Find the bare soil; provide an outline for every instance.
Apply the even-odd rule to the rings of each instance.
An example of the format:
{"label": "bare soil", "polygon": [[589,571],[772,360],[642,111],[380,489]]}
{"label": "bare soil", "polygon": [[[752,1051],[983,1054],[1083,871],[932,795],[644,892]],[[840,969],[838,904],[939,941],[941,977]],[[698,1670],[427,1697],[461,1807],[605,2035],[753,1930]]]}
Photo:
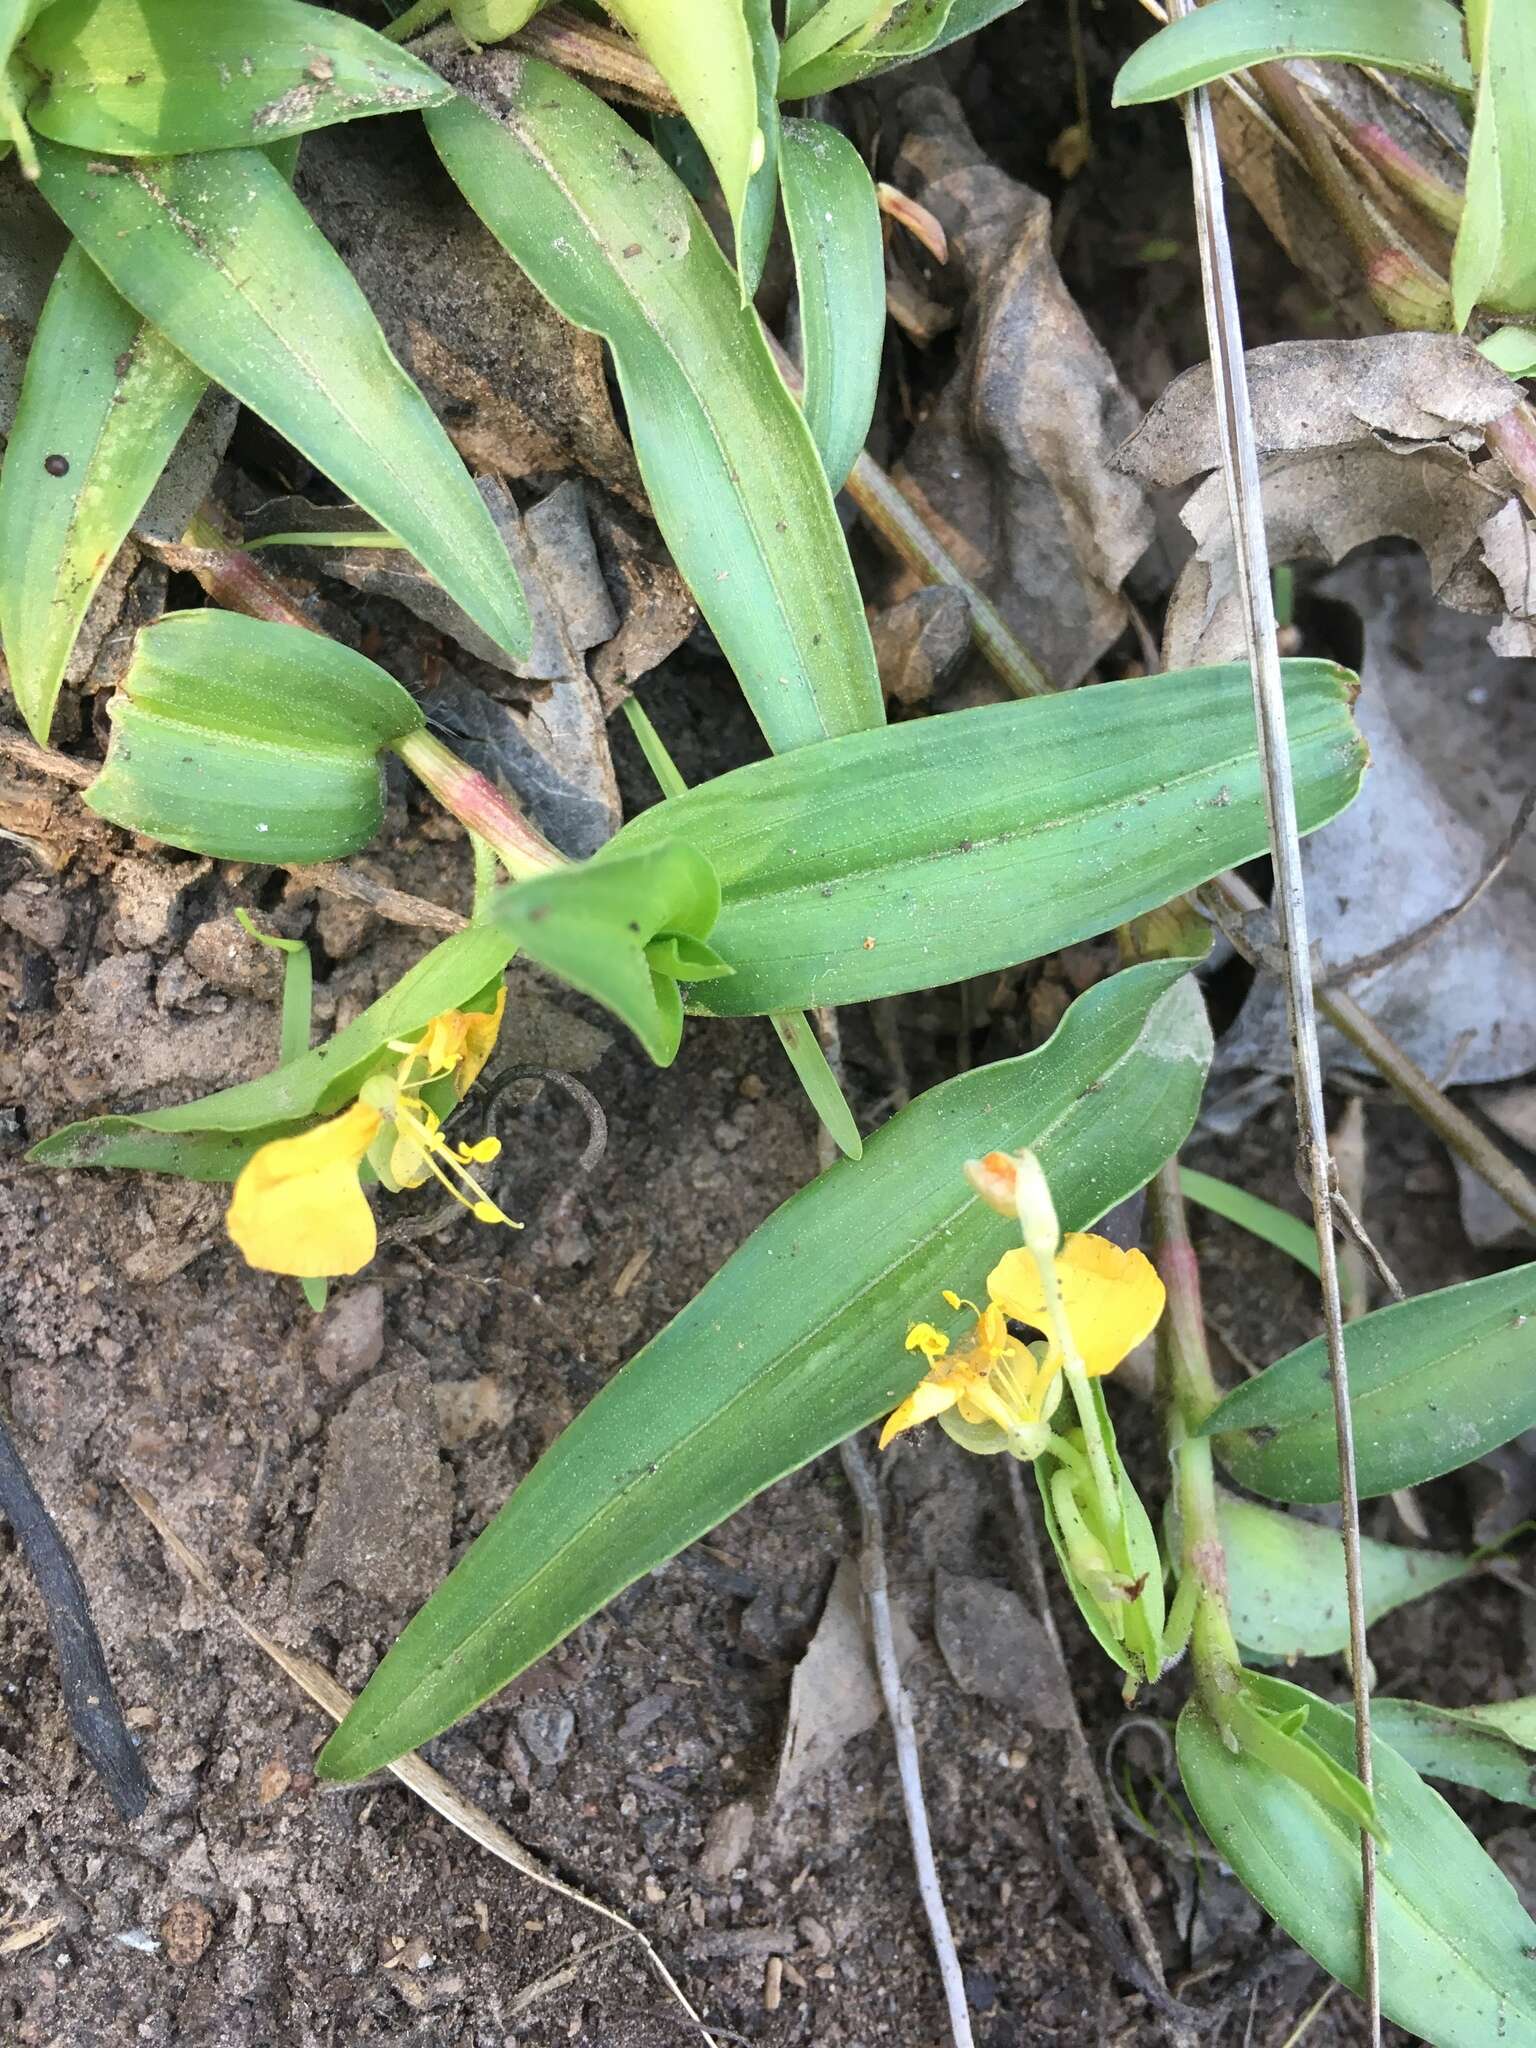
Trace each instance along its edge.
{"label": "bare soil", "polygon": [[[177,1100],[256,1072],[276,1055],[276,980],[230,922],[242,902],[315,945],[322,1020],[347,1019],[419,953],[421,937],[263,871],[220,871],[95,832],[56,876],[0,838],[0,1384],[17,1438],[78,1559],[156,1794],[141,1821],[119,1821],[69,1737],[41,1606],[25,1565],[0,1531],[0,2039],[23,2048],[499,2048],[514,2042],[669,2048],[691,2033],[631,1943],[476,1850],[391,1779],[333,1791],[311,1769],[329,1724],[167,1557],[118,1481],[144,1486],[249,1619],[358,1688],[405,1619],[571,1416],[816,1166],[816,1130],[765,1024],[693,1026],[675,1068],[658,1074],[600,1012],[533,980],[545,1058],[585,1070],[611,1121],[603,1162],[575,1187],[580,1117],[552,1090],[508,1123],[506,1201],[529,1225],[515,1240],[458,1222],[440,1237],[393,1245],[316,1318],[288,1285],[245,1270],[222,1233],[220,1192],[125,1176],[47,1174],[22,1163],[27,1142],[86,1110]],[[626,1594],[497,1700],[431,1747],[431,1760],[561,1876],[642,1924],[724,2041],[927,2048],[947,2038],[884,1726],[857,1737],[786,1815],[769,1809],[790,1684],[857,1524],[836,1459],[820,1459]],[[910,1665],[938,1858],[983,2048],[1160,2041],[1164,2030],[1085,1916],[1043,1822],[1058,1810],[1073,1864],[1108,1895],[1053,1727],[956,1686],[932,1635],[936,1572],[1022,1587],[1013,1514],[998,1471],[939,1440],[906,1446],[886,1461],[892,1576],[919,1649]],[[1056,232],[1069,278],[1131,387],[1147,397],[1191,356],[1196,288],[1177,153],[1143,115],[1105,128],[1106,155],[1069,190]],[[1207,2039],[1279,2047],[1325,1980],[1211,1870],[1196,1893],[1181,1837],[1159,1844],[1125,1833],[1174,1988],[1220,2017]],[[1526,1604],[1492,1577],[1393,1618],[1372,1635],[1381,1688],[1458,1701],[1536,1685]],[[1490,1269],[1461,1237],[1450,1166],[1404,1111],[1371,1105],[1369,1215],[1388,1257],[1416,1291]],[[1062,966],[903,1004],[893,1018],[915,1086],[1037,1040],[1105,961],[1085,949]],[[1064,33],[1027,9],[955,72],[980,137],[1013,172],[1061,195],[1044,155],[1072,100]],[[1307,1281],[1279,1256],[1221,1224],[1200,1224],[1212,1313],[1235,1350],[1268,1359],[1315,1329]],[[690,768],[718,769],[756,750],[733,686],[716,664],[689,658],[646,698]],[[400,793],[383,844],[395,885],[462,905],[469,881],[463,846]],[[1280,1112],[1231,1142],[1194,1148],[1200,1163],[1299,1209]],[[1124,1717],[1113,1678],[1062,1605],[1076,1694],[1097,1755]],[[886,1109],[898,1076],[868,1017],[845,1020],[851,1096],[867,1122]],[[1464,1545],[1483,1493],[1461,1478],[1422,1490],[1435,1540]],[[1254,233],[1258,307],[1295,332],[1294,278]],[[1337,1993],[1306,2035],[1313,2048],[1361,2039],[1354,2001]],[[1470,1800],[1462,1807],[1519,1858],[1523,1816]],[[637,756],[615,730],[627,806],[650,800]],[[1139,243],[1172,232],[1187,243],[1179,260],[1138,268]],[[1127,1426],[1151,1493],[1161,1465],[1149,1422]],[[1175,1672],[1141,1708],[1170,1722],[1184,1694]],[[1013,118],[1026,38],[1038,122]],[[1090,45],[1099,104],[1115,55]],[[1316,1667],[1307,1681],[1337,1692],[1340,1669]],[[7,1938],[56,1920],[31,1946]]]}

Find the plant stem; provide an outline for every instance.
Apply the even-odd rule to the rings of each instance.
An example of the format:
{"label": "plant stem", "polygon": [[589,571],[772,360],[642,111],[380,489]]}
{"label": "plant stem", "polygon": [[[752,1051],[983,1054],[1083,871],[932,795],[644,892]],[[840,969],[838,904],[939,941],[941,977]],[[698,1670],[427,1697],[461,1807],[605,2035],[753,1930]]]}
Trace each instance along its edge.
{"label": "plant stem", "polygon": [[1218,1721],[1225,1725],[1225,1702],[1236,1686],[1241,1661],[1230,1621],[1224,1555],[1217,1516],[1211,1443],[1195,1434],[1220,1399],[1206,1346],[1197,1259],[1188,1232],[1177,1160],[1171,1160],[1159,1172],[1148,1191],[1153,1257],[1167,1290],[1167,1306],[1158,1333],[1159,1386],[1174,1474],[1180,1536],[1178,1578],[1192,1581],[1197,1589],[1191,1655],[1200,1692]]}
{"label": "plant stem", "polygon": [[495,853],[514,880],[526,880],[569,864],[486,778],[468,766],[423,728],[394,743],[394,750],[439,802]]}
{"label": "plant stem", "polygon": [[[1284,980],[1290,1029],[1302,1170],[1313,1210],[1335,1426],[1348,1605],[1357,1774],[1368,1795],[1372,1784],[1370,1708],[1352,1408],[1334,1240],[1331,1179],[1305,895],[1256,449],[1219,154],[1209,93],[1198,87],[1182,100],[1189,151],[1222,462],[1251,675],[1275,881],[1274,906],[1284,950]],[[1362,1893],[1361,1929],[1369,2042],[1376,2048],[1381,2038],[1380,1974],[1374,1838],[1360,1829]],[[1169,13],[1177,20],[1189,12],[1188,0],[1178,0]]]}
{"label": "plant stem", "polygon": [[883,1538],[883,1523],[875,1477],[856,1434],[840,1445],[841,1461],[858,1505],[861,1527],[861,1577],[879,1679],[897,1753],[899,1775],[920,1896],[926,1914],[946,2000],[953,2048],[973,2048],[968,1999],[933,1852],[910,1700],[900,1674],[889,1595]]}
{"label": "plant stem", "polygon": [[379,31],[387,40],[402,42],[434,24],[449,12],[449,0],[416,0],[414,4]]}

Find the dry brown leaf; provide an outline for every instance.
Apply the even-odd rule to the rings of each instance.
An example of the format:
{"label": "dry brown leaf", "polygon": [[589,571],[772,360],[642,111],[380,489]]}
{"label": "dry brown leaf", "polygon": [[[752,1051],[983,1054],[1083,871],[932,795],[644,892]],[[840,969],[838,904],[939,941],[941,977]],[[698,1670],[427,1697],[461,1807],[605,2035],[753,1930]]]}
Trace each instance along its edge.
{"label": "dry brown leaf", "polygon": [[927,86],[904,93],[896,113],[905,133],[895,171],[902,186],[940,221],[950,254],[945,276],[966,291],[959,368],[912,435],[897,478],[967,573],[989,595],[1053,682],[1076,683],[1122,630],[1127,616],[1119,586],[1152,537],[1151,515],[1141,487],[1110,464],[1114,447],[1134,423],[1136,407],[1062,282],[1051,248],[1051,209],[1045,200],[986,161],[949,93]]}

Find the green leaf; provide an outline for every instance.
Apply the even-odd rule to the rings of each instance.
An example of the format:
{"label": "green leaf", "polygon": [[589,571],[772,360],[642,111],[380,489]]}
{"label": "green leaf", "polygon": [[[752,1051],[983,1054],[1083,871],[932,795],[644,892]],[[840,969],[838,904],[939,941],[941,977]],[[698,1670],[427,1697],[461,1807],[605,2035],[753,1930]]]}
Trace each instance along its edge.
{"label": "green leaf", "polygon": [[[722,911],[711,942],[736,970],[732,979],[691,993],[691,1005],[706,1015],[745,1015],[851,1002],[921,989],[1039,957],[1148,911],[1232,865],[1261,854],[1268,843],[1247,670],[1234,664],[968,710],[829,741],[791,760],[755,762],[635,817],[598,856],[600,861],[667,839],[689,840],[707,854],[722,884]],[[1354,679],[1326,662],[1285,663],[1293,770],[1302,828],[1311,831],[1344,808],[1356,792],[1366,754],[1348,715]]]}
{"label": "green leaf", "polygon": [[1201,998],[1176,961],[1132,967],[1082,996],[1041,1051],[957,1077],[920,1098],[870,1138],[861,1161],[841,1161],[778,1209],[680,1315],[606,1386],[549,1451],[391,1651],[322,1757],[324,1776],[358,1778],[449,1725],[538,1658],[621,1589],[710,1529],[755,1493],[897,1404],[921,1375],[922,1360],[903,1350],[904,1331],[949,1287],[974,1288],[1017,1230],[973,1197],[961,1173],[964,1159],[994,1146],[1032,1145],[1041,1156],[1064,1225],[1082,1229],[1149,1177],[1187,1132],[1199,1100],[1210,1044]]}
{"label": "green leaf", "polygon": [[[1536,1929],[1508,1881],[1455,1814],[1386,1742],[1373,1742],[1374,1793],[1377,1816],[1390,1847],[1378,1856],[1377,1876],[1383,2010],[1396,2023],[1440,2048],[1532,2048],[1536,2041]],[[1358,1992],[1363,1980],[1359,1935],[1361,1879],[1358,1833],[1339,1815],[1247,1753],[1229,1751],[1209,1711],[1195,1697],[1179,1717],[1177,1747],[1184,1786],[1212,1842],[1261,1906],[1335,1977]],[[1280,1680],[1248,1674],[1248,1684],[1276,1709],[1305,1706],[1307,1734],[1344,1771],[1353,1767],[1354,1728],[1350,1715]]]}
{"label": "green leaf", "polygon": [[794,1071],[823,1126],[845,1156],[856,1160],[862,1156],[862,1142],[855,1119],[811,1022],[802,1011],[773,1014],[770,1020]]}
{"label": "green leaf", "polygon": [[1479,344],[1481,352],[1498,367],[1514,378],[1525,378],[1536,375],[1536,330],[1527,327],[1503,326]]}
{"label": "green leaf", "polygon": [[272,163],[258,150],[226,150],[153,162],[104,163],[46,141],[40,148],[42,192],[119,292],[197,366],[272,424],[374,518],[404,539],[418,559],[496,643],[521,657],[532,644],[527,612],[507,551],[455,450],[421,394],[393,357],[363,294]]}
{"label": "green leaf", "polygon": [[0,147],[0,161],[15,147],[25,176],[32,179],[37,173],[35,147],[16,93],[21,81],[12,65],[12,57],[18,41],[43,9],[56,0],[0,0],[0,131],[7,139]]}
{"label": "green leaf", "polygon": [[37,133],[79,149],[120,155],[155,156],[257,145],[331,124],[440,104],[452,91],[431,69],[366,26],[334,11],[287,0],[86,0],[53,0],[23,43],[22,54],[47,81],[26,110]]}
{"label": "green leaf", "polygon": [[718,886],[706,857],[689,846],[663,843],[631,857],[563,869],[496,893],[487,916],[521,950],[626,1021],[657,1065],[669,1065],[679,1049],[683,1017],[677,975],[729,973],[702,942],[708,937],[720,904]]}
{"label": "green leaf", "polygon": [[1091,1385],[1096,1424],[1116,1486],[1123,1523],[1114,1546],[1105,1545],[1117,1567],[1123,1566],[1126,1579],[1143,1581],[1134,1606],[1136,1626],[1124,1619],[1125,1638],[1116,1637],[1104,1608],[1076,1573],[1053,1499],[1052,1482],[1061,1465],[1049,1451],[1034,1461],[1043,1519],[1065,1580],[1083,1619],[1107,1656],[1138,1685],[1155,1681],[1161,1668],[1161,1647],[1165,1618],[1164,1567],[1154,1528],[1120,1454],[1102,1385],[1096,1379]]}
{"label": "green leaf", "polygon": [[28,360],[0,481],[0,625],[15,698],[35,737],[45,743],[69,654],[92,597],[165,466],[207,385],[204,375],[128,306],[76,243],[68,248],[46,299]]}
{"label": "green leaf", "polygon": [[1536,1700],[1530,1699],[1453,1711],[1410,1700],[1377,1697],[1371,1702],[1372,1733],[1422,1774],[1477,1789],[1499,1799],[1536,1809],[1536,1768],[1531,1753],[1536,1747]]}
{"label": "green leaf", "polygon": [[452,18],[468,40],[478,44],[490,44],[502,41],[525,26],[544,4],[544,0],[452,0],[450,11]]}
{"label": "green leaf", "polygon": [[1470,93],[1475,82],[1463,50],[1461,14],[1446,0],[1211,0],[1157,32],[1133,54],[1118,74],[1113,95],[1117,107],[1170,98],[1254,64],[1301,57],[1330,58],[1399,71],[1457,92]]}
{"label": "green leaf", "polygon": [[309,1050],[312,1032],[313,986],[312,961],[308,945],[302,940],[262,932],[245,908],[236,908],[235,918],[248,935],[261,946],[284,954],[284,972],[281,1015],[279,1065],[297,1059]]}
{"label": "green leaf", "polygon": [[[1241,1645],[1264,1656],[1282,1659],[1334,1655],[1347,1648],[1349,1633],[1342,1537],[1337,1532],[1221,1491],[1218,1495],[1218,1518],[1227,1567],[1229,1601],[1234,1631]],[[1364,1538],[1361,1543],[1367,1623],[1466,1574],[1473,1561],[1456,1555],[1413,1549]]]}
{"label": "green leaf", "polygon": [[356,851],[374,837],[384,817],[380,750],[425,723],[410,694],[367,658],[319,634],[210,609],[169,615],[140,634],[132,664],[109,708],[112,730],[106,763],[84,799],[101,817],[174,846],[223,858],[279,862],[326,860]]}
{"label": "green leaf", "polygon": [[[1315,1276],[1320,1273],[1315,1233],[1311,1226],[1262,1198],[1218,1178],[1181,1165],[1180,1182],[1187,1198],[1283,1251]],[[1342,1264],[1339,1273],[1341,1292],[1347,1310],[1355,1305],[1358,1283]]]}
{"label": "green leaf", "polygon": [[896,0],[827,0],[826,6],[809,16],[784,45],[779,96],[783,99],[809,97],[934,54],[985,27],[1020,4],[1022,0]]}
{"label": "green leaf", "polygon": [[[1382,1308],[1349,1325],[1346,1335],[1360,1494],[1369,1497],[1411,1486],[1461,1467],[1536,1424],[1536,1263]],[[1288,1355],[1227,1396],[1202,1426],[1226,1468],[1245,1488],[1269,1498],[1306,1504],[1338,1500],[1337,1450],[1325,1345],[1320,1338]]]}
{"label": "green leaf", "polygon": [[762,153],[751,176],[740,216],[734,223],[737,266],[744,300],[752,298],[760,282],[777,217],[782,141],[777,91],[780,49],[773,18],[772,0],[741,0],[752,44],[756,98],[757,128],[763,139]]}
{"label": "green leaf", "polygon": [[[714,166],[731,215],[741,259],[743,293],[748,296],[760,270],[765,237],[755,251],[744,250],[743,219],[753,175],[765,160],[770,132],[760,125],[760,95],[757,57],[761,43],[754,37],[745,0],[692,0],[683,8],[673,0],[603,0],[607,11],[632,35],[668,84]],[[754,1],[753,12],[762,20],[768,10]],[[778,50],[774,40],[771,57],[776,69]]]}
{"label": "green leaf", "polygon": [[447,1009],[490,1007],[480,998],[499,981],[516,943],[495,926],[474,925],[439,944],[348,1027],[317,1048],[261,1077],[188,1104],[133,1116],[107,1115],[69,1125],[37,1144],[28,1156],[35,1163],[59,1167],[113,1167],[176,1173],[199,1180],[231,1180],[258,1145],[348,1105],[388,1052],[391,1041],[417,1037],[429,1021]]}
{"label": "green leaf", "polygon": [[813,121],[785,121],[780,175],[795,263],[804,340],[804,413],[833,489],[841,488],[867,437],[876,397],[885,322],[885,272],[878,203],[869,173],[854,146],[829,125]]}
{"label": "green leaf", "polygon": [[727,263],[678,179],[620,117],[567,75],[545,64],[489,53],[474,72],[494,93],[497,118],[464,99],[425,116],[438,152],[474,209],[541,291],[570,319],[609,341],[640,468],[662,533],[775,751],[881,724],[883,702],[864,613],[837,515],[813,442]]}
{"label": "green leaf", "polygon": [[1467,171],[1465,205],[1453,252],[1451,274],[1454,315],[1458,328],[1464,328],[1479,302],[1504,313],[1527,314],[1536,311],[1536,240],[1531,227],[1536,217],[1536,17],[1526,0],[1487,0],[1482,12],[1483,42]]}

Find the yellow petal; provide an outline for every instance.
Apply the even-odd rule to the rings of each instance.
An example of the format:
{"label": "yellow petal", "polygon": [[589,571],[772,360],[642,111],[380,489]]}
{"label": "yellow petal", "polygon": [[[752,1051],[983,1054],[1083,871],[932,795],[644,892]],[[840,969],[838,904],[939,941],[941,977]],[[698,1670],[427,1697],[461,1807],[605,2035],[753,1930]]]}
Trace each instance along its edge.
{"label": "yellow petal", "polygon": [[466,1026],[461,1057],[455,1083],[456,1091],[462,1100],[478,1077],[495,1048],[506,1004],[506,989],[504,985],[498,991],[494,1007],[490,1013],[464,1012]]}
{"label": "yellow petal", "polygon": [[[1057,1276],[1076,1348],[1090,1377],[1111,1372],[1155,1327],[1164,1306],[1165,1289],[1153,1266],[1139,1250],[1127,1251],[1092,1233],[1072,1233],[1064,1239],[1056,1261]],[[1032,1255],[1021,1248],[1005,1255],[988,1278],[989,1295],[1008,1315],[1039,1328],[1055,1339],[1054,1321],[1047,1309],[1039,1270]]]}
{"label": "yellow petal", "polygon": [[377,1240],[373,1216],[358,1178],[359,1167],[382,1124],[377,1110],[359,1102],[340,1115],[299,1135],[262,1145],[237,1177],[226,1219],[231,1238],[250,1266],[300,1278],[340,1278],[360,1270],[373,1257]]}
{"label": "yellow petal", "polygon": [[959,1384],[930,1379],[923,1381],[891,1415],[883,1427],[877,1448],[884,1449],[896,1435],[935,1417],[954,1405],[959,1395]]}

